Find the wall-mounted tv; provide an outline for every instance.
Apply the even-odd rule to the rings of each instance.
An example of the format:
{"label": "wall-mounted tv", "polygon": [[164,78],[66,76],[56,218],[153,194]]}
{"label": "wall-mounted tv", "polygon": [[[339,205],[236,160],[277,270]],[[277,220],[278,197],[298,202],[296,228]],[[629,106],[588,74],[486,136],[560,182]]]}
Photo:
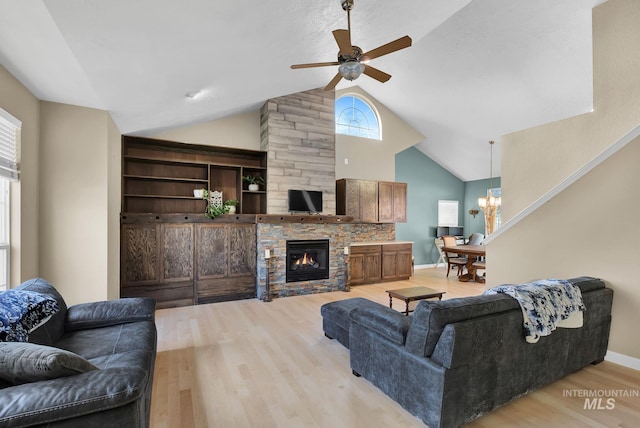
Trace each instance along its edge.
{"label": "wall-mounted tv", "polygon": [[288,189],[288,212],[321,213],[323,205],[323,196],[322,191],[304,190],[300,190]]}

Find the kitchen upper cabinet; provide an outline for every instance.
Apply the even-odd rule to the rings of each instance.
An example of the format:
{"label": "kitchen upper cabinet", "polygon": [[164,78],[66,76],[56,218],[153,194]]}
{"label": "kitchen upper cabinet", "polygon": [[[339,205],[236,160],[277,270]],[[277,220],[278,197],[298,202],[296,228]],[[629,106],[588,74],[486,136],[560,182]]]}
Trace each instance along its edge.
{"label": "kitchen upper cabinet", "polygon": [[383,223],[406,222],[407,184],[405,183],[365,180],[351,179],[341,179],[336,181],[336,214],[352,216],[355,221],[366,223]]}
{"label": "kitchen upper cabinet", "polygon": [[377,181],[348,179],[342,179],[336,181],[336,214],[351,216],[356,222],[376,223],[378,216],[378,185]]}

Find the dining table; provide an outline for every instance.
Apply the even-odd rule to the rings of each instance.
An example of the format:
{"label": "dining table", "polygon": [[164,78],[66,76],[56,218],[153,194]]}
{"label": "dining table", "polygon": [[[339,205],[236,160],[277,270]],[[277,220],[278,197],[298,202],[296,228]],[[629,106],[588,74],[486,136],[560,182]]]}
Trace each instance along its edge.
{"label": "dining table", "polygon": [[459,280],[463,282],[469,282],[473,281],[481,283],[485,283],[485,278],[476,274],[477,268],[472,264],[480,258],[486,255],[486,245],[456,245],[454,246],[443,247],[443,251],[457,254],[461,256],[466,254],[467,258],[467,265],[466,263],[467,273],[459,276]]}

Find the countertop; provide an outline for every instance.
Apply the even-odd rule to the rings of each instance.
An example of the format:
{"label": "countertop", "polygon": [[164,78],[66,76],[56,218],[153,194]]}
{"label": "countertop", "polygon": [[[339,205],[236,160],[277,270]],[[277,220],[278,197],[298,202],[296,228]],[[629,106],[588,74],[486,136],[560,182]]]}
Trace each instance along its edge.
{"label": "countertop", "polygon": [[356,246],[377,245],[399,244],[412,244],[415,242],[411,241],[393,240],[395,241],[372,241],[360,242],[352,243],[349,245],[353,247]]}

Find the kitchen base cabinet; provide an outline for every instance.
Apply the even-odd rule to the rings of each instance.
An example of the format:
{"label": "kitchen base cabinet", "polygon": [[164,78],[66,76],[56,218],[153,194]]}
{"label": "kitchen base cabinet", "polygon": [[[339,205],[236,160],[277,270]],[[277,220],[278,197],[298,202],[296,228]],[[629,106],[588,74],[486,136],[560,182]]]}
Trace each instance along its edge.
{"label": "kitchen base cabinet", "polygon": [[364,244],[352,245],[350,250],[349,271],[349,285],[356,285],[388,281],[406,280],[411,276],[412,256],[412,244],[404,242],[400,243],[390,242],[386,243]]}

